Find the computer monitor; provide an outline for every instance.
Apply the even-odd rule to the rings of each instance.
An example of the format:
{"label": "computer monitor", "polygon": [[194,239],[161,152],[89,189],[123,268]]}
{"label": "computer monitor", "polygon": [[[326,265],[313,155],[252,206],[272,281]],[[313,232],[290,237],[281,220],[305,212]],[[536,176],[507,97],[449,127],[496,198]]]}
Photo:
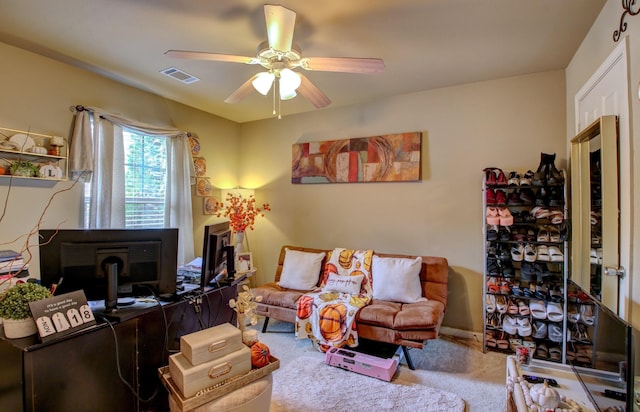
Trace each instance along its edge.
{"label": "computer monitor", "polygon": [[77,290],[83,290],[88,300],[105,300],[105,306],[114,305],[117,297],[147,296],[151,294],[168,298],[176,295],[178,229],[70,229],[52,230],[44,229],[39,231],[40,271],[41,283],[45,286],[57,285],[54,293],[57,295]]}
{"label": "computer monitor", "polygon": [[204,232],[202,262],[201,285],[202,289],[216,282],[222,283],[227,280],[229,271],[233,271],[233,247],[231,244],[231,239],[232,233],[230,228],[229,221],[205,226]]}

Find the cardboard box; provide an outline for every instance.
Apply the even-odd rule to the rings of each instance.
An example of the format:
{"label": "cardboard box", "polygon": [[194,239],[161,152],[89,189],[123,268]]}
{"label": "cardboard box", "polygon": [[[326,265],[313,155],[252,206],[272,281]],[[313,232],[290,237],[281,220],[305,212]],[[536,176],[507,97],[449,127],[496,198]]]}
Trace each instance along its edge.
{"label": "cardboard box", "polygon": [[224,356],[198,365],[194,365],[181,353],[176,354],[169,356],[169,372],[174,382],[184,396],[189,397],[196,395],[199,391],[208,388],[233,377],[248,373],[251,369],[251,357],[249,348],[243,345],[240,349]]}
{"label": "cardboard box", "polygon": [[181,337],[180,346],[181,353],[187,358],[192,365],[198,365],[224,356],[230,353],[238,350],[245,346],[242,341],[242,334],[239,329],[228,323],[224,323],[216,326],[183,336]]}

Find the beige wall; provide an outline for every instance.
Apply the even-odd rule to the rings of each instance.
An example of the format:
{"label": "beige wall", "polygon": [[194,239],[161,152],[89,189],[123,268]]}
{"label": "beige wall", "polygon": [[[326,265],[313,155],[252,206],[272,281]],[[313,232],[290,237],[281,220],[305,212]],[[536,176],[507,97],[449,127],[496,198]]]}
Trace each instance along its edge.
{"label": "beige wall", "polygon": [[[626,16],[627,29],[622,35],[627,36],[628,44],[628,61],[630,93],[630,132],[632,153],[623,153],[619,155],[630,159],[631,168],[620,172],[630,175],[630,188],[626,188],[631,194],[631,210],[623,211],[631,223],[630,227],[621,229],[631,231],[631,254],[630,259],[632,267],[625,268],[630,279],[631,288],[628,293],[624,292],[622,297],[626,300],[626,306],[630,309],[626,315],[636,327],[640,327],[640,284],[637,280],[637,270],[634,264],[634,256],[640,256],[640,219],[634,219],[634,216],[640,216],[640,194],[635,189],[640,179],[640,154],[637,149],[640,144],[640,136],[635,125],[640,124],[640,102],[638,98],[638,87],[640,80],[640,16]],[[623,10],[619,0],[608,0],[599,16],[566,70],[566,84],[567,136],[568,140],[575,135],[575,109],[574,98],[576,94],[617,45],[612,38],[613,31],[618,29],[621,15]]]}
{"label": "beige wall", "polygon": [[[471,331],[482,331],[482,244],[481,171],[486,165],[521,170],[537,167],[541,151],[558,153],[558,166],[566,165],[565,136],[564,71],[558,71],[497,80],[406,95],[356,107],[324,109],[306,114],[239,125],[150,94],[0,43],[1,59],[12,64],[2,64],[0,84],[4,92],[0,104],[0,126],[68,136],[72,118],[70,105],[81,104],[103,107],[146,122],[171,125],[198,133],[211,182],[218,187],[258,187],[257,199],[271,203],[273,210],[257,222],[255,231],[248,234],[249,245],[260,271],[257,276],[259,283],[272,279],[279,250],[284,243],[322,247],[372,248],[383,252],[446,256],[451,266],[449,306],[444,325]],[[298,142],[376,135],[404,131],[423,131],[422,182],[409,183],[296,185],[290,183],[291,144]],[[69,187],[70,183],[59,183],[54,188],[29,186],[12,188],[6,215],[0,222],[0,241],[7,242],[33,228],[53,191]],[[41,227],[79,227],[80,189],[76,187],[56,197],[45,215]],[[201,198],[194,197],[194,239],[196,256],[202,247],[202,225],[220,220],[203,214]],[[0,183],[1,199],[6,199],[8,187]],[[6,247],[20,249],[19,245],[9,243]]]}
{"label": "beige wall", "polygon": [[[287,243],[318,248],[371,248],[380,252],[443,256],[447,258],[451,267],[449,301],[445,325],[466,330],[481,331],[484,318],[482,302],[483,242],[482,231],[483,217],[481,191],[482,169],[488,166],[525,171],[538,166],[541,152],[558,153],[558,167],[566,164],[565,141],[564,72],[557,71],[447,88],[402,96],[356,107],[322,110],[307,114],[245,124],[241,126],[240,184],[245,186],[260,185],[256,197],[271,204],[272,210],[249,234],[260,283],[272,279],[280,246]],[[414,183],[313,184],[291,185],[291,144],[302,142],[366,136],[405,131],[423,131],[422,181]]]}
{"label": "beige wall", "polygon": [[[101,107],[144,122],[171,126],[198,133],[203,145],[202,155],[207,159],[208,173],[215,185],[235,181],[238,150],[238,138],[239,128],[237,124],[154,95],[7,45],[0,43],[0,89],[2,93],[0,100],[0,127],[4,127],[56,135],[69,136],[73,117],[70,107],[78,104]],[[72,182],[59,183],[52,187],[52,182],[14,181],[13,187],[9,188],[7,178],[0,180],[0,210],[6,211],[0,219],[0,236],[1,248],[23,250],[26,240],[25,235],[34,229],[37,233],[38,219],[43,216],[40,228],[80,228],[81,184],[73,186]],[[194,198],[194,223],[197,227],[208,221],[216,220],[202,215],[202,198]],[[37,239],[31,236],[29,249],[34,255],[30,270],[34,276],[39,276]],[[46,203],[54,193],[61,190],[67,190],[58,194],[44,214]],[[201,236],[196,236],[196,252],[202,248]]]}

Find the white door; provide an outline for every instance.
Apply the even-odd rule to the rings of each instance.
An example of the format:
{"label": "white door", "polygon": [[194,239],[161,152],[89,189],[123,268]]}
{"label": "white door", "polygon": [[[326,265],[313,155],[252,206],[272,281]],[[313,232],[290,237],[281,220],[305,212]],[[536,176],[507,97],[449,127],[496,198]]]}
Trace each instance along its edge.
{"label": "white door", "polygon": [[603,301],[609,308],[618,309],[618,314],[629,320],[631,308],[627,303],[630,299],[631,287],[631,265],[630,261],[631,229],[630,219],[631,213],[631,157],[629,129],[629,97],[627,51],[627,38],[625,37],[619,43],[613,51],[600,67],[575,96],[576,124],[576,135],[602,115],[618,115],[619,128],[618,132],[619,184],[618,188],[620,213],[619,220],[619,226],[618,251],[614,250],[603,266],[614,266],[626,269],[626,275],[620,278],[613,276],[602,276],[602,288],[610,291],[606,296],[603,292]]}

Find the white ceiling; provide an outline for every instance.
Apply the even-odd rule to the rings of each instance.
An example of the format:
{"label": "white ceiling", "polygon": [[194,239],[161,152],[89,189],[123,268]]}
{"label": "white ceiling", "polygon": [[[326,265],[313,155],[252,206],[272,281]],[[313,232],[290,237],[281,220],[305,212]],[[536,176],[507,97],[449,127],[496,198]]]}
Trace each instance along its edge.
{"label": "white ceiling", "polygon": [[[303,57],[375,57],[384,59],[386,67],[382,73],[371,75],[324,72],[306,72],[307,77],[333,101],[329,108],[377,100],[381,98],[453,85],[566,68],[606,0],[286,0],[279,3],[297,12],[294,42],[301,46]],[[0,6],[0,41],[86,68],[142,89],[237,122],[265,119],[272,116],[272,97],[255,93],[236,105],[224,103],[225,98],[254,74],[262,70],[260,66],[232,63],[175,59],[163,55],[169,48],[255,56],[258,44],[267,39],[262,1],[252,0],[2,0]],[[172,65],[202,80],[187,86],[159,72]],[[309,102],[299,97],[281,104],[283,115],[316,110]]]}

